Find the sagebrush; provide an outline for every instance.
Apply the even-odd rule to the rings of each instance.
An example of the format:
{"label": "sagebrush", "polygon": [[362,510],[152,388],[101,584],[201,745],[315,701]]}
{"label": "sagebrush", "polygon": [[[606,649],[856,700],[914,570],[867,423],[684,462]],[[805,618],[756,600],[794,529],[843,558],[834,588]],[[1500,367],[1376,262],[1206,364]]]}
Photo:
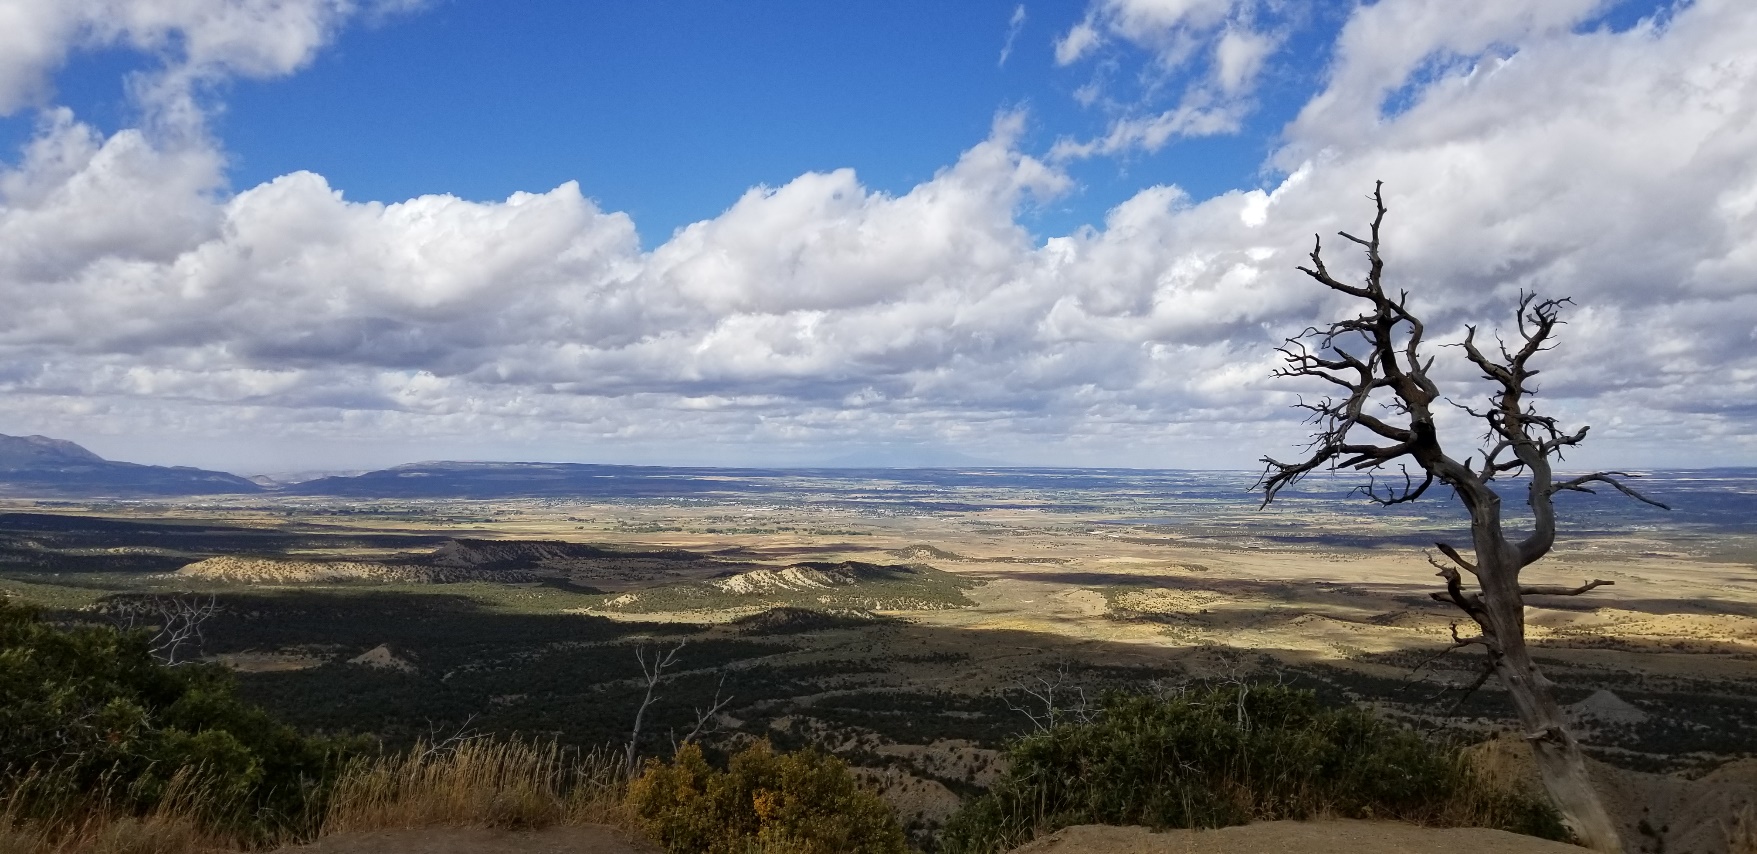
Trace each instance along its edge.
{"label": "sagebrush", "polygon": [[1439,744],[1356,709],[1325,707],[1312,693],[1279,686],[1228,685],[1165,696],[1111,695],[1095,722],[1063,724],[1018,740],[1009,749],[1009,769],[988,793],[969,802],[949,820],[941,839],[948,854],[981,854],[1007,850],[1040,834],[1077,824],[1145,825],[1157,828],[1221,827],[1253,821],[1326,817],[1395,819],[1435,825],[1495,827],[1550,838],[1566,837],[1554,810],[1531,794],[1494,785],[1477,772],[1458,748]]}

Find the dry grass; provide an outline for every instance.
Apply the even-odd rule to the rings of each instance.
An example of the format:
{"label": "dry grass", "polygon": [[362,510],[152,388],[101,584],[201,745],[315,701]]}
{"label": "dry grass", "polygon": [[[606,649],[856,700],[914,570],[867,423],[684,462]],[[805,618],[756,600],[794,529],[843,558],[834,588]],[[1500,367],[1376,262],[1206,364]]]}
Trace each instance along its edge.
{"label": "dry grass", "polygon": [[32,777],[9,793],[0,807],[0,854],[207,854],[239,850],[238,842],[207,830],[199,816],[207,804],[203,788],[189,784],[190,776],[181,774],[172,780],[168,793],[147,816],[124,815],[112,807],[101,794],[86,802],[39,817],[21,817],[21,805],[29,795]]}
{"label": "dry grass", "polygon": [[[580,753],[548,743],[481,738],[465,740],[439,749],[419,744],[410,752],[360,760],[345,769],[334,785],[318,836],[379,829],[436,826],[482,826],[513,829],[535,829],[553,825],[607,824],[633,830],[634,824],[623,808],[624,780],[620,758],[602,752]],[[243,841],[209,831],[201,817],[214,807],[199,786],[177,785],[149,815],[130,817],[110,808],[100,796],[45,818],[27,818],[21,808],[28,786],[14,789],[0,805],[0,854],[211,854],[248,850]],[[262,840],[261,848],[300,840]]]}
{"label": "dry grass", "polygon": [[622,809],[624,782],[620,761],[606,752],[577,753],[553,743],[471,738],[442,750],[420,745],[408,753],[360,761],[345,771],[335,787],[322,826],[322,834],[439,825],[533,829],[558,824],[607,824],[631,826]]}
{"label": "dry grass", "polygon": [[1497,795],[1509,793],[1547,800],[1530,747],[1517,735],[1502,733],[1462,751],[1461,758],[1472,772],[1469,793],[1455,802],[1451,818],[1459,826],[1490,826],[1490,814],[1481,809],[1478,802],[1485,800],[1495,800]]}

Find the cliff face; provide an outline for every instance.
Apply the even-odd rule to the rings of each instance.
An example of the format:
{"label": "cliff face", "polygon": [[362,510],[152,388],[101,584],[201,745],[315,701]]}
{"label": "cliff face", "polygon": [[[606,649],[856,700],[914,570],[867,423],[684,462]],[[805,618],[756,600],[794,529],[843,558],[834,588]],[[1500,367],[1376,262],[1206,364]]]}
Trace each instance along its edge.
{"label": "cliff face", "polygon": [[107,460],[72,442],[40,436],[12,436],[0,434],[0,495],[60,497],[124,497],[259,493],[263,487],[244,478],[227,473],[187,467],[160,467]]}

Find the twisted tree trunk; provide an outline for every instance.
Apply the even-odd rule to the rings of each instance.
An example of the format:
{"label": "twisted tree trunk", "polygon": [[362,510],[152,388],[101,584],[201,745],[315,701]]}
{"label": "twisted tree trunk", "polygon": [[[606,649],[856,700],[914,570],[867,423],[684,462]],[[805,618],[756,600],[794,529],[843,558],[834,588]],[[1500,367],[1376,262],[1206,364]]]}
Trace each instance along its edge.
{"label": "twisted tree trunk", "polygon": [[[1490,355],[1476,345],[1476,328],[1469,327],[1459,347],[1494,389],[1482,410],[1453,404],[1486,426],[1486,442],[1461,462],[1444,451],[1431,408],[1442,395],[1428,373],[1434,361],[1422,351],[1425,326],[1407,307],[1407,293],[1392,296],[1383,288],[1379,229],[1386,213],[1380,186],[1375,188],[1370,238],[1340,235],[1365,249],[1370,269],[1361,285],[1339,281],[1325,268],[1320,240],[1309,255],[1313,266],[1298,268],[1325,287],[1367,303],[1368,311],[1289,338],[1281,349],[1286,365],[1276,376],[1320,379],[1343,391],[1318,403],[1301,403],[1315,427],[1305,460],[1284,463],[1267,457],[1260,485],[1267,506],[1280,490],[1321,467],[1373,473],[1399,462],[1401,484],[1370,481],[1358,490],[1383,506],[1417,500],[1436,481],[1451,487],[1470,515],[1473,558],[1442,542],[1436,545],[1450,563],[1428,557],[1447,587],[1431,596],[1464,612],[1481,630],[1476,637],[1459,637],[1454,626],[1454,647],[1482,646],[1488,663],[1477,685],[1493,674],[1505,686],[1550,797],[1579,841],[1596,851],[1618,854],[1623,851],[1614,825],[1591,782],[1580,746],[1568,731],[1551,684],[1532,661],[1525,639],[1525,596],[1579,595],[1612,582],[1592,580],[1576,588],[1521,584],[1521,570],[1545,556],[1554,545],[1557,527],[1553,496],[1562,491],[1590,492],[1599,483],[1650,505],[1666,508],[1629,488],[1624,472],[1597,472],[1558,482],[1553,477],[1551,461],[1586,438],[1587,427],[1570,433],[1531,404],[1534,357],[1554,347],[1553,334],[1566,301],[1522,295],[1515,314],[1518,339]],[[1514,543],[1504,530],[1501,495],[1491,485],[1503,476],[1526,476],[1534,526],[1528,536]],[[1411,463],[1421,470],[1419,483],[1408,469]],[[1470,574],[1475,584],[1467,588],[1461,570]]]}
{"label": "twisted tree trunk", "polygon": [[1504,687],[1520,722],[1523,737],[1530,746],[1545,789],[1579,842],[1594,851],[1619,853],[1623,851],[1615,826],[1591,780],[1580,745],[1568,730],[1551,683],[1533,662],[1525,640],[1524,601],[1517,579],[1517,569],[1508,572],[1505,561],[1518,553],[1498,530],[1484,532],[1479,538],[1491,540],[1489,550],[1478,545],[1478,555],[1497,555],[1477,564],[1483,616],[1478,621],[1494,675]]}

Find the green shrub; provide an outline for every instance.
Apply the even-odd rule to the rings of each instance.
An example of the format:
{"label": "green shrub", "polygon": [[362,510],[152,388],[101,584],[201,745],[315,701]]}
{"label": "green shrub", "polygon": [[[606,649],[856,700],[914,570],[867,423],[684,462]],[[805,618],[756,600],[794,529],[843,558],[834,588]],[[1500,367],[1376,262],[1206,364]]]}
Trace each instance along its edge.
{"label": "green shrub", "polygon": [[1494,786],[1480,776],[1458,749],[1436,744],[1354,708],[1326,708],[1310,693],[1277,686],[1230,686],[1161,697],[1112,695],[1096,723],[1063,725],[1018,740],[1009,749],[1010,769],[988,793],[969,802],[948,821],[942,837],[945,852],[979,854],[1010,849],[1040,833],[1078,824],[1145,825],[1155,827],[1220,827],[1258,820],[1301,819],[1322,816],[1408,820],[1425,824],[1488,826],[1552,838],[1566,838],[1558,817],[1545,801]]}
{"label": "green shrub", "polygon": [[339,744],[309,739],[234,697],[229,673],[214,665],[161,666],[151,657],[145,635],[101,626],[62,628],[46,623],[35,609],[0,599],[0,792],[10,816],[39,822],[78,821],[96,812],[146,815],[172,794],[185,801],[204,823],[245,838],[266,839],[303,829],[316,812],[310,808],[337,766]]}
{"label": "green shrub", "polygon": [[631,783],[628,798],[631,809],[647,832],[670,851],[686,854],[900,854],[906,850],[904,836],[893,810],[875,794],[861,789],[842,761],[811,750],[777,754],[765,740],[733,756],[725,772],[710,768],[698,746],[686,744],[669,764],[650,759],[642,775]]}

